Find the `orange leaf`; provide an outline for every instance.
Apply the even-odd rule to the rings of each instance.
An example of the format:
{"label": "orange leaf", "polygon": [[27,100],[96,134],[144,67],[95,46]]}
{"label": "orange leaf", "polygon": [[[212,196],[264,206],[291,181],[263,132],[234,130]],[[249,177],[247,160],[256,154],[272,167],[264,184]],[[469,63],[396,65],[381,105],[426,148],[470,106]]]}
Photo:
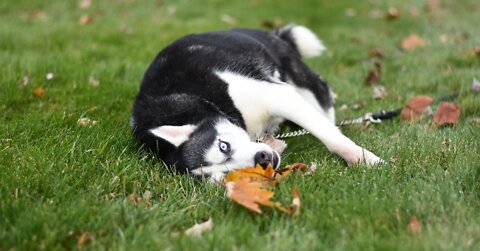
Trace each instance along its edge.
{"label": "orange leaf", "polygon": [[457,123],[458,120],[461,112],[461,108],[460,107],[448,102],[441,102],[434,116],[433,117],[434,122],[439,126],[447,124],[453,124]]}
{"label": "orange leaf", "polygon": [[78,249],[82,249],[86,244],[92,237],[89,232],[84,232],[84,234],[83,232],[77,242],[77,245]]}
{"label": "orange leaf", "polygon": [[93,16],[89,15],[82,15],[79,19],[78,21],[79,25],[83,25],[82,26],[90,24],[94,22],[94,20]]}
{"label": "orange leaf", "polygon": [[276,181],[277,182],[278,182],[284,179],[288,176],[289,176],[292,171],[296,170],[300,170],[304,172],[306,171],[306,165],[303,163],[298,162],[287,166],[279,170],[275,171],[274,177]]}
{"label": "orange leaf", "polygon": [[35,87],[32,91],[32,94],[36,96],[37,97],[43,97],[45,92],[43,87],[41,86],[37,86],[39,87]]}
{"label": "orange leaf", "polygon": [[271,181],[274,181],[273,177],[275,172],[272,166],[270,164],[265,170],[259,165],[255,166],[257,167],[251,167],[243,169],[239,169],[229,173],[227,175],[225,178],[225,182],[227,182],[236,181],[241,179],[245,179],[245,178],[252,181],[258,181],[263,183],[267,183]]}
{"label": "orange leaf", "polygon": [[416,217],[412,217],[407,227],[407,232],[411,234],[420,232],[421,228],[421,224],[417,219]]}
{"label": "orange leaf", "polygon": [[404,121],[413,121],[421,117],[423,111],[427,109],[432,102],[433,100],[431,97],[427,96],[417,96],[410,100],[410,101],[403,109],[401,112],[401,119]]}
{"label": "orange leaf", "polygon": [[288,207],[288,213],[293,217],[299,216],[301,204],[300,197],[300,193],[297,187],[294,187],[293,194],[292,204]]}
{"label": "orange leaf", "polygon": [[256,181],[252,181],[248,178],[242,178],[235,181],[231,181],[226,183],[227,192],[227,196],[234,201],[252,211],[257,213],[261,213],[259,205],[267,206],[271,206],[273,205],[269,198],[273,197],[274,193],[261,188],[262,183]]}
{"label": "orange leaf", "polygon": [[417,34],[413,34],[409,36],[404,38],[401,42],[400,45],[401,49],[406,50],[411,50],[419,47],[423,47],[425,45],[425,41],[419,36]]}

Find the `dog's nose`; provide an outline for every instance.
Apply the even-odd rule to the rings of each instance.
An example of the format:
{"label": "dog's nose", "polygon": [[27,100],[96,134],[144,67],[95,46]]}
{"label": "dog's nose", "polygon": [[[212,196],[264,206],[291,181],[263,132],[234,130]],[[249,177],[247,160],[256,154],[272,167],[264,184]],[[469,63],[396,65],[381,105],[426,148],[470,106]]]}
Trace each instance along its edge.
{"label": "dog's nose", "polygon": [[254,157],[255,165],[257,165],[257,164],[263,167],[263,169],[265,169],[269,166],[267,165],[272,165],[273,168],[278,168],[279,163],[280,159],[279,154],[274,151],[272,152],[262,151],[260,151],[256,153]]}

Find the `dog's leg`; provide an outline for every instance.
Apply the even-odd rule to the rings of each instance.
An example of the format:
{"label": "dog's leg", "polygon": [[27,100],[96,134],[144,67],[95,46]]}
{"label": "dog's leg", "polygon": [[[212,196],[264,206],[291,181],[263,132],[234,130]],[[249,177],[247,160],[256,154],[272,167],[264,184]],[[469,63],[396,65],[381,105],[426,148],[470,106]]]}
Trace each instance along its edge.
{"label": "dog's leg", "polygon": [[263,97],[269,110],[275,115],[280,116],[293,122],[299,125],[307,130],[325,144],[328,149],[342,157],[350,165],[363,162],[370,165],[382,162],[381,159],[371,152],[359,146],[343,134],[341,132],[332,121],[307,101],[291,85],[272,85],[269,94]]}

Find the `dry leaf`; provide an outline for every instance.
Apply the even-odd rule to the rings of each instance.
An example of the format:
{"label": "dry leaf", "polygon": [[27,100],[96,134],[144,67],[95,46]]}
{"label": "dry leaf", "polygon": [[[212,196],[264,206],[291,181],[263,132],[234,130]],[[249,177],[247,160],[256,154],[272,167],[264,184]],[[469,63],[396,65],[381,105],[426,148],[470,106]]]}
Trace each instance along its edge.
{"label": "dry leaf", "polygon": [[293,217],[297,217],[299,215],[301,206],[300,195],[300,193],[297,187],[294,187],[293,194],[292,204],[287,208],[289,215]]}
{"label": "dry leaf", "polygon": [[48,20],[48,17],[45,11],[41,10],[34,10],[32,11],[27,12],[23,14],[22,15],[22,19],[29,21],[39,22],[39,21],[43,22]]}
{"label": "dry leaf", "polygon": [[437,11],[440,7],[442,3],[442,1],[440,0],[428,0],[427,3],[427,8],[429,12],[433,12]]}
{"label": "dry leaf", "polygon": [[417,34],[413,34],[407,37],[406,37],[401,41],[400,48],[406,51],[412,50],[417,48],[422,47],[425,45],[425,41],[419,36]]}
{"label": "dry leaf", "polygon": [[92,76],[89,76],[89,82],[92,86],[96,87],[99,86],[100,82],[100,81],[96,79]]}
{"label": "dry leaf", "polygon": [[188,236],[199,236],[205,232],[210,230],[213,229],[213,221],[210,217],[207,221],[203,222],[198,224],[198,223],[186,230],[185,229],[185,234]]}
{"label": "dry leaf", "polygon": [[388,95],[385,87],[381,86],[377,86],[373,88],[373,95],[374,99],[383,99]]}
{"label": "dry leaf", "polygon": [[377,62],[375,62],[375,69],[368,72],[368,73],[365,79],[364,80],[364,84],[369,85],[370,85],[379,81],[381,76],[381,64]]}
{"label": "dry leaf", "polygon": [[417,96],[410,100],[410,101],[403,109],[401,112],[401,119],[404,121],[413,121],[421,117],[422,113],[426,110],[432,102],[433,100],[431,97],[427,96]]}
{"label": "dry leaf", "polygon": [[94,22],[94,20],[93,16],[85,14],[86,15],[82,15],[79,19],[78,24],[83,26],[86,25],[90,24]]}
{"label": "dry leaf", "polygon": [[369,16],[372,18],[382,18],[384,15],[382,11],[378,9],[374,9],[369,12]]}
{"label": "dry leaf", "polygon": [[231,181],[226,183],[227,192],[227,196],[234,201],[250,210],[260,214],[261,212],[259,205],[267,206],[271,206],[273,205],[269,198],[273,197],[274,193],[270,191],[261,188],[262,183],[257,181],[252,181],[247,178],[243,178],[235,181]]}
{"label": "dry leaf", "polygon": [[[480,81],[475,78],[474,78],[472,83],[471,90],[473,94],[478,94],[480,91]],[[28,78],[27,81],[28,83]]]}
{"label": "dry leaf", "polygon": [[258,142],[266,144],[272,148],[272,149],[280,154],[284,151],[287,146],[287,145],[285,142],[285,141],[278,139],[270,135],[268,135],[258,139]]}
{"label": "dry leaf", "polygon": [[88,9],[91,5],[91,0],[80,0],[78,4],[78,7],[81,9]]}
{"label": "dry leaf", "polygon": [[89,241],[93,238],[92,237],[89,232],[83,232],[77,242],[77,245],[78,249],[82,249],[87,243]]}
{"label": "dry leaf", "polygon": [[261,20],[261,26],[268,29],[272,29],[276,28],[280,26],[282,26],[283,22],[282,19],[278,18],[276,18],[272,20],[268,19]]}
{"label": "dry leaf", "polygon": [[255,181],[259,182],[263,184],[269,184],[274,185],[275,180],[274,178],[275,172],[272,166],[270,165],[269,164],[265,170],[259,165],[255,166],[257,167],[251,167],[242,169],[238,169],[232,172],[228,173],[224,180],[226,182],[237,181],[242,179],[246,179],[251,181]]}
{"label": "dry leaf", "polygon": [[370,57],[375,58],[382,59],[384,57],[384,53],[379,49],[374,49],[370,51],[369,54]]}
{"label": "dry leaf", "polygon": [[224,14],[220,16],[220,20],[225,23],[231,25],[236,25],[238,22],[235,18],[227,14]]}
{"label": "dry leaf", "polygon": [[397,19],[400,15],[400,13],[398,9],[394,7],[390,7],[387,12],[385,16],[386,19],[388,20],[392,20]]}
{"label": "dry leaf", "polygon": [[448,36],[445,34],[443,34],[439,36],[439,40],[441,43],[446,44],[449,40]]}
{"label": "dry leaf", "polygon": [[44,88],[41,86],[37,86],[39,87],[35,87],[32,91],[32,94],[37,97],[43,97],[45,93]]}
{"label": "dry leaf", "polygon": [[95,120],[93,120],[87,117],[82,117],[78,119],[77,122],[78,125],[84,127],[89,127],[97,124],[98,122]]}
{"label": "dry leaf", "polygon": [[19,82],[19,86],[23,88],[27,86],[29,82],[29,78],[28,76],[24,76]]}
{"label": "dry leaf", "polygon": [[473,56],[475,56],[479,57],[480,55],[480,47],[475,48],[472,52]]}
{"label": "dry leaf", "polygon": [[417,219],[416,217],[412,217],[407,227],[407,231],[409,234],[413,234],[418,233],[421,231],[421,224]]}
{"label": "dry leaf", "polygon": [[448,102],[441,102],[434,116],[433,117],[434,122],[439,126],[444,125],[449,125],[457,123],[458,120],[461,112],[461,108],[460,107]]}
{"label": "dry leaf", "polygon": [[46,78],[47,80],[51,80],[56,76],[52,73],[47,73]]}
{"label": "dry leaf", "polygon": [[288,165],[283,168],[276,171],[275,172],[274,177],[276,182],[279,182],[289,176],[291,172],[296,170],[300,170],[304,172],[306,171],[306,165],[303,163],[298,162],[290,165]]}

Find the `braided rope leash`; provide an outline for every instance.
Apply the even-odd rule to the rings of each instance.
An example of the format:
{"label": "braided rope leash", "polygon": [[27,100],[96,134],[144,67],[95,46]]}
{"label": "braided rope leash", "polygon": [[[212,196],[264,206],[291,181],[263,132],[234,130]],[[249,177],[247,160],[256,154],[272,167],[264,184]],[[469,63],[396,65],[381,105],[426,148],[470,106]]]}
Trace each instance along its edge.
{"label": "braided rope leash", "polygon": [[[342,126],[358,124],[367,123],[372,123],[377,124],[383,122],[381,120],[390,119],[400,114],[401,109],[392,110],[388,111],[383,110],[378,113],[368,113],[361,117],[354,119],[347,119],[339,121],[336,125],[338,126]],[[300,129],[295,131],[277,134],[275,137],[277,139],[282,139],[310,134],[311,133],[304,129]]]}

